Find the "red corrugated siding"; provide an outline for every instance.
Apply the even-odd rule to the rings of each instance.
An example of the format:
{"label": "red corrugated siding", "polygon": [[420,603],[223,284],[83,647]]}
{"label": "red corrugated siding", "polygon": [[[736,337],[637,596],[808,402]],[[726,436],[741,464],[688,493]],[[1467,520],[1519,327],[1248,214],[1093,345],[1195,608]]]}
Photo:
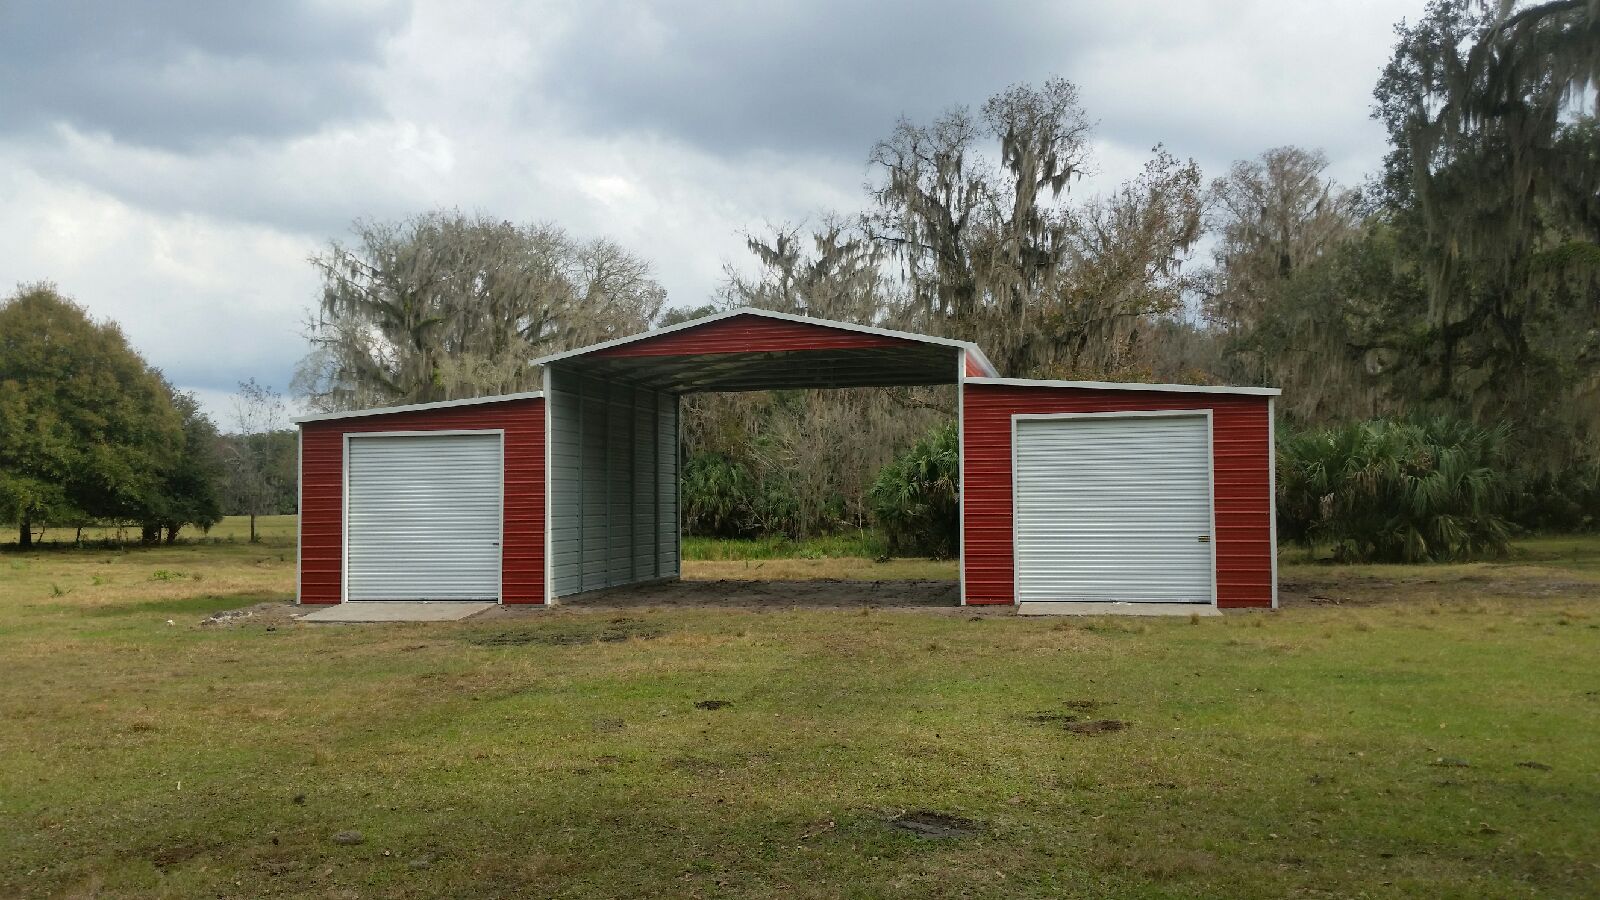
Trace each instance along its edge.
{"label": "red corrugated siding", "polygon": [[1269,607],[1272,596],[1271,448],[1267,397],[1216,394],[985,385],[968,383],[964,395],[964,532],[965,590],[968,604],[1006,604],[1014,602],[1011,415],[1021,413],[1104,412],[1131,410],[1212,409],[1218,604],[1222,607]]}
{"label": "red corrugated siding", "polygon": [[899,338],[857,332],[820,325],[794,322],[744,314],[655,337],[647,338],[588,354],[594,357],[666,356],[804,350],[862,349],[896,347],[916,343]]}
{"label": "red corrugated siding", "polygon": [[379,415],[302,424],[301,473],[301,602],[311,604],[339,603],[341,599],[343,491],[343,435],[350,432],[505,429],[505,485],[502,579],[503,603],[543,603],[544,597],[545,546],[544,399],[528,399],[433,410]]}
{"label": "red corrugated siding", "polygon": [[980,377],[990,374],[984,371],[983,367],[971,353],[963,353],[963,357],[965,368],[965,374],[970,377]]}

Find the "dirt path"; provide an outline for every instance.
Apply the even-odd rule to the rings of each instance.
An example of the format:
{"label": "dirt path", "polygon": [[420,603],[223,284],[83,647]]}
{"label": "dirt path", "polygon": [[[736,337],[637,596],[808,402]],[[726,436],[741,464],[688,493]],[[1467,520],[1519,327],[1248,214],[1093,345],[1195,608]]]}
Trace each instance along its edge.
{"label": "dirt path", "polygon": [[[941,580],[881,580],[865,581],[823,579],[815,580],[685,580],[599,591],[560,601],[559,609],[575,611],[606,611],[648,608],[736,608],[762,610],[811,609],[856,609],[871,608],[957,615],[988,614],[1011,614],[1011,607],[960,607],[957,583]],[[478,619],[527,613],[514,608],[505,607],[491,611]]]}

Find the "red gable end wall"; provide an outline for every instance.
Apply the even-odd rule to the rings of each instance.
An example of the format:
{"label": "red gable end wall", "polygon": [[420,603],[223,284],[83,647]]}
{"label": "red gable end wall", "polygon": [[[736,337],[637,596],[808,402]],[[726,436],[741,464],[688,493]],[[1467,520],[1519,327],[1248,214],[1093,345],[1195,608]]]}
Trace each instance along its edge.
{"label": "red gable end wall", "polygon": [[967,384],[963,387],[963,550],[966,600],[970,604],[1008,604],[1014,602],[1011,415],[1024,414],[1142,410],[1212,410],[1218,606],[1223,607],[1271,607],[1273,583],[1273,555],[1271,497],[1272,456],[1268,397],[1244,395]]}
{"label": "red gable end wall", "polygon": [[915,343],[899,338],[857,332],[820,325],[794,322],[744,314],[654,337],[649,337],[588,354],[594,357],[668,356],[806,350],[868,349],[906,346]]}
{"label": "red gable end wall", "polygon": [[506,603],[543,603],[544,595],[545,544],[544,400],[539,398],[401,413],[384,414],[301,424],[300,603],[329,604],[341,602],[344,434],[365,432],[500,429],[505,431],[502,601]]}

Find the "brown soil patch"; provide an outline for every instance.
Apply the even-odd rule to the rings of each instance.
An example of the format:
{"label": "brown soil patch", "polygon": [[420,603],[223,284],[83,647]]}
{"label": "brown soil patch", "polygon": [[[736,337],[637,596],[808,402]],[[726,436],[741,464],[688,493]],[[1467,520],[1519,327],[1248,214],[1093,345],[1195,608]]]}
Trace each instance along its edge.
{"label": "brown soil patch", "polygon": [[903,813],[888,820],[889,825],[926,838],[954,838],[970,836],[982,830],[980,824],[965,817],[928,810],[916,810]]}
{"label": "brown soil patch", "polygon": [[523,645],[572,646],[599,643],[616,643],[634,639],[654,639],[666,632],[661,626],[619,616],[604,623],[578,622],[553,622],[547,627],[466,634],[465,638],[469,643],[480,646],[510,646]]}
{"label": "brown soil patch", "polygon": [[[833,579],[756,581],[758,580],[684,580],[606,589],[560,600],[557,610],[576,612],[609,612],[647,608],[733,608],[757,611],[820,609],[908,611],[977,617],[1014,614],[1012,607],[959,606],[959,585],[945,580],[886,580],[860,581]],[[505,607],[491,610],[473,620],[482,621],[500,617],[546,613],[540,607]]]}
{"label": "brown soil patch", "polygon": [[201,620],[199,624],[204,627],[226,628],[235,627],[277,627],[291,625],[302,615],[321,607],[299,607],[291,601],[275,601],[259,603],[237,609],[215,612]]}
{"label": "brown soil patch", "polygon": [[1488,574],[1467,574],[1450,577],[1429,577],[1424,569],[1414,578],[1387,578],[1347,572],[1331,566],[1324,572],[1302,568],[1280,579],[1279,594],[1280,606],[1285,608],[1362,607],[1423,602],[1453,603],[1498,599],[1541,600],[1600,600],[1600,582],[1574,580],[1565,572],[1547,572],[1508,565],[1501,570]]}

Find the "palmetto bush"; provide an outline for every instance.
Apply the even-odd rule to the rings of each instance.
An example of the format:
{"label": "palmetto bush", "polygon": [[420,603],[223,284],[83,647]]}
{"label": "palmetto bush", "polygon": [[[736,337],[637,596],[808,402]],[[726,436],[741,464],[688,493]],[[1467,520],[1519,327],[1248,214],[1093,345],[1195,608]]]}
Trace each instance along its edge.
{"label": "palmetto bush", "polygon": [[941,558],[953,557],[959,550],[959,446],[956,426],[952,423],[937,429],[881,470],[869,494],[873,515],[885,534],[890,555],[917,555]]}
{"label": "palmetto bush", "polygon": [[799,505],[790,486],[782,481],[758,478],[745,464],[720,454],[702,452],[685,462],[681,485],[684,529],[690,535],[730,538],[742,538],[796,534],[799,527]]}
{"label": "palmetto bush", "polygon": [[1469,560],[1504,555],[1511,531],[1503,515],[1513,487],[1506,459],[1507,435],[1505,428],[1486,428],[1456,419],[1436,418],[1411,421],[1378,420],[1325,429],[1283,433],[1278,443],[1278,506],[1280,534],[1307,546],[1330,547],[1336,560],[1354,562],[1416,562]]}

